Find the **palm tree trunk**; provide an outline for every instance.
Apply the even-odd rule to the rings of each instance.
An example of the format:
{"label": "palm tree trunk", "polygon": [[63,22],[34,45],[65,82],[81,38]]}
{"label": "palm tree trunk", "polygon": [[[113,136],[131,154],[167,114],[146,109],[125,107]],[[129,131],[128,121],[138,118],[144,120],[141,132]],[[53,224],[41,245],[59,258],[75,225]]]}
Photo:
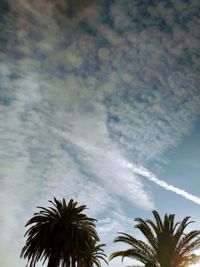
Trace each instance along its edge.
{"label": "palm tree trunk", "polygon": [[72,256],[72,267],[76,267],[76,261],[74,256]]}
{"label": "palm tree trunk", "polygon": [[58,257],[55,256],[57,255],[51,255],[49,259],[49,261],[47,267],[59,267],[59,261]]}

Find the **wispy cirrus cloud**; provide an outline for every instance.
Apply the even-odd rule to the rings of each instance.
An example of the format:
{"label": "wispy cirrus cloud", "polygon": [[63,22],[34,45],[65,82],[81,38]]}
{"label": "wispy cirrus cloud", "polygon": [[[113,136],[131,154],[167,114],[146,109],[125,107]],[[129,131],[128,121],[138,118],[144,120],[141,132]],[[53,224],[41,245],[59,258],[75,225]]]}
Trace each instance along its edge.
{"label": "wispy cirrus cloud", "polygon": [[[127,226],[125,222],[128,215],[123,212],[121,206],[123,201],[142,209],[152,209],[155,205],[153,197],[137,173],[123,164],[131,162],[137,166],[146,166],[150,161],[162,159],[162,155],[171,148],[176,146],[191,130],[200,112],[198,103],[200,102],[198,68],[198,35],[196,13],[198,3],[194,1],[193,5],[177,1],[174,6],[165,6],[164,1],[155,2],[154,6],[140,5],[138,1],[111,2],[104,6],[94,1],[92,5],[80,4],[79,13],[68,9],[63,0],[58,2],[66,12],[61,12],[49,1],[34,1],[25,0],[12,2],[12,9],[17,12],[15,30],[8,41],[7,54],[1,54],[2,60],[0,67],[0,110],[1,158],[0,169],[2,178],[0,196],[2,205],[0,214],[4,214],[4,218],[0,221],[2,230],[5,234],[1,242],[4,251],[10,246],[10,250],[14,251],[13,246],[18,249],[22,243],[23,227],[25,221],[32,213],[38,204],[46,205],[48,199],[54,196],[70,198],[74,197],[81,203],[86,203],[90,208],[89,213],[100,218],[99,228],[106,241],[119,228],[126,230]],[[156,184],[190,199],[192,195],[152,176],[148,173],[147,177]],[[16,266],[11,259],[8,267]],[[11,242],[15,236],[16,243]],[[4,259],[0,259],[4,265]]]}

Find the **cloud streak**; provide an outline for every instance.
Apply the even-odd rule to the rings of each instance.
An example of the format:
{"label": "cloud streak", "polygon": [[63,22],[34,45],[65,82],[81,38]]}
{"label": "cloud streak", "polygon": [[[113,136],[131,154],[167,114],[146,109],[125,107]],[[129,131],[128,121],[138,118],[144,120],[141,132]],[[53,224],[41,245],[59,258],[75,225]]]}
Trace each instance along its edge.
{"label": "cloud streak", "polygon": [[164,181],[159,179],[153,174],[150,171],[143,167],[134,166],[133,164],[129,163],[126,165],[135,173],[144,177],[161,187],[169,191],[176,193],[176,194],[181,196],[188,200],[189,200],[199,205],[200,205],[200,197],[194,196],[196,195],[191,194],[184,190],[176,187],[172,185],[167,183]]}
{"label": "cloud streak", "polygon": [[[18,252],[23,242],[24,224],[38,205],[47,205],[47,200],[54,196],[67,198],[74,197],[78,202],[88,204],[90,214],[100,219],[99,229],[106,243],[110,241],[110,236],[120,230],[127,231],[129,222],[129,210],[150,210],[156,205],[151,194],[140,176],[144,176],[152,182],[199,204],[199,199],[185,191],[161,181],[147,170],[137,166],[148,166],[147,163],[162,159],[165,152],[174,147],[190,132],[200,112],[199,76],[197,75],[198,29],[195,17],[197,3],[166,7],[164,1],[153,1],[156,5],[151,7],[140,1],[91,1],[95,4],[84,6],[82,1],[68,1],[68,3],[80,3],[79,10],[64,5],[64,1],[43,1],[19,0],[10,2],[16,15],[14,28],[10,20],[4,25],[9,31],[6,54],[1,53],[2,59],[0,65],[0,197],[0,224],[2,231],[1,252],[5,257],[0,259],[0,265],[11,267],[22,266],[17,262]],[[135,171],[127,165],[129,161],[135,164]]]}

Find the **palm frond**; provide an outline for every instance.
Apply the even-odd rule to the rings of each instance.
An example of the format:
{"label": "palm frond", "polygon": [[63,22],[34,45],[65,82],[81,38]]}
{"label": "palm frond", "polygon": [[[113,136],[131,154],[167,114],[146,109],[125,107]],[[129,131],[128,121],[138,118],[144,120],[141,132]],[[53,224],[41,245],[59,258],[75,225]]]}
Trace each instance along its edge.
{"label": "palm frond", "polygon": [[[59,262],[64,266],[68,266],[70,260],[78,260],[79,251],[81,248],[86,251],[90,250],[94,248],[94,242],[100,241],[95,228],[95,223],[96,219],[88,217],[85,213],[81,213],[86,209],[85,205],[78,206],[78,203],[72,199],[67,204],[65,198],[60,201],[55,198],[52,202],[50,199],[51,206],[47,208],[43,207],[39,207],[39,212],[34,213],[33,216],[26,224],[29,228],[25,233],[25,237],[27,237],[26,243],[21,252],[20,256],[28,260],[27,266],[34,267],[37,261],[43,260],[43,264],[48,259],[49,261],[53,259],[59,264]],[[97,264],[100,256],[103,258],[104,255],[102,247],[100,245],[98,257],[95,258]]]}
{"label": "palm frond", "polygon": [[175,223],[175,215],[171,214],[169,215],[165,214],[163,220],[161,218],[158,212],[154,210],[153,213],[154,217],[154,221],[150,220],[144,220],[140,218],[135,219],[136,223],[135,228],[139,229],[140,231],[146,239],[148,243],[141,240],[139,240],[128,234],[121,232],[119,234],[114,240],[115,243],[120,242],[126,244],[130,246],[130,248],[126,250],[122,250],[115,252],[111,254],[110,259],[111,260],[116,257],[122,257],[122,262],[125,257],[137,260],[144,264],[145,267],[158,267],[162,266],[185,267],[192,262],[199,260],[199,256],[193,253],[197,248],[200,248],[200,231],[192,231],[188,233],[184,233],[186,228],[192,221],[190,221],[190,217],[186,217],[181,221]]}

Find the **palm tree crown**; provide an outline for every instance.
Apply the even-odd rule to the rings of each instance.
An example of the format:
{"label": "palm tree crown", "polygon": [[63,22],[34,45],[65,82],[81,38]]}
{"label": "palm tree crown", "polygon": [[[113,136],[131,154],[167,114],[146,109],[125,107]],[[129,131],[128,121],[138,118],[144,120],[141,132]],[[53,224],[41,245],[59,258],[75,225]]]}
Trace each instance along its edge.
{"label": "palm tree crown", "polygon": [[101,267],[101,260],[102,260],[107,264],[109,263],[106,260],[106,255],[102,247],[106,246],[104,245],[106,244],[99,244],[96,242],[95,241],[91,249],[90,247],[88,251],[82,251],[83,254],[81,258],[80,256],[80,266],[89,267],[94,267],[92,266]]}
{"label": "palm tree crown", "polygon": [[28,262],[27,266],[34,267],[37,261],[42,260],[45,262],[48,258],[48,267],[58,267],[61,262],[62,267],[74,267],[80,261],[80,257],[86,259],[86,253],[83,255],[80,251],[95,251],[94,245],[100,240],[95,229],[95,219],[89,217],[85,214],[81,213],[86,209],[85,205],[78,206],[76,202],[72,198],[67,205],[65,199],[58,201],[55,197],[53,201],[49,201],[53,206],[47,208],[43,207],[37,207],[41,210],[34,214],[32,218],[25,224],[30,227],[24,235],[28,237],[26,243],[21,252],[21,257],[28,258]]}
{"label": "palm tree crown", "polygon": [[137,223],[135,227],[143,234],[147,242],[142,241],[137,239],[130,235],[125,233],[121,233],[113,242],[122,242],[130,245],[130,249],[113,253],[110,257],[112,259],[116,257],[121,256],[123,261],[123,257],[129,257],[133,259],[137,260],[143,263],[145,267],[185,267],[192,263],[199,261],[199,256],[198,256],[192,252],[200,247],[200,231],[195,230],[185,233],[185,229],[191,222],[190,217],[186,217],[180,222],[174,223],[175,216],[174,214],[166,215],[165,214],[163,222],[158,212],[154,210],[153,213],[155,222],[148,220],[144,220],[140,218],[135,219],[136,223]]}

